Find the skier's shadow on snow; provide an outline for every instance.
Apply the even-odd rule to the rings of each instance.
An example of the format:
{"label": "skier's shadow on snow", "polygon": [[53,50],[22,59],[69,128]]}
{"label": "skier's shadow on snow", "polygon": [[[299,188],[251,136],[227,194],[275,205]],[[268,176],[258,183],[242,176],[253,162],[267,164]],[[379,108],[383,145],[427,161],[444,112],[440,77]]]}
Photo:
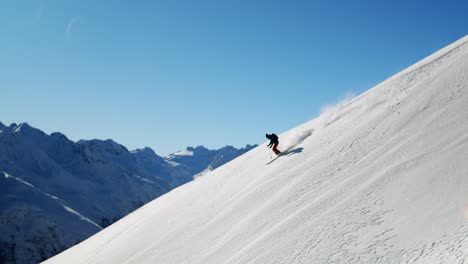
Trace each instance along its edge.
{"label": "skier's shadow on snow", "polygon": [[282,155],[283,156],[290,156],[295,154],[302,153],[302,151],[305,149],[301,147],[293,149],[283,152]]}

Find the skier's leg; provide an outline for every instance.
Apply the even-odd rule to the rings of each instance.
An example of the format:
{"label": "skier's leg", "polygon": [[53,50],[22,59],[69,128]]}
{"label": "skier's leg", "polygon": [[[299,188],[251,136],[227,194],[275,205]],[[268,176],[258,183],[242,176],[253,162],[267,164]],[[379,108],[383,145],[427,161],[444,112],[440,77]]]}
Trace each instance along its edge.
{"label": "skier's leg", "polygon": [[273,147],[273,152],[274,150],[275,154],[279,155],[281,152],[277,149],[277,145],[278,147],[279,142],[276,142]]}

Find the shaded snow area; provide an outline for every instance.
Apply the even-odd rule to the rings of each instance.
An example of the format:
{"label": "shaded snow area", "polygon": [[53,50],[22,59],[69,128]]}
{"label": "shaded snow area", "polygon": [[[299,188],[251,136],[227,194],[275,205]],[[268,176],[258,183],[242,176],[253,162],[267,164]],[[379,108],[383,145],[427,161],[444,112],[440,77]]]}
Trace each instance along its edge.
{"label": "shaded snow area", "polygon": [[26,181],[22,179],[8,174],[0,171],[0,173],[2,173],[6,179],[13,179],[31,188],[45,196],[52,199],[57,202],[60,206],[62,206],[64,210],[74,215],[80,219],[81,221],[85,221],[93,225],[98,229],[102,229],[103,228],[88,218],[79,213],[75,210],[70,207],[66,202],[59,198],[48,193],[42,191],[33,185]]}
{"label": "shaded snow area", "polygon": [[270,153],[266,143],[194,181],[180,187],[146,205],[87,240],[49,260],[44,263],[188,263],[192,264],[305,263],[329,264],[382,263],[468,263],[468,37],[465,37],[361,95],[326,109],[320,117],[280,135],[280,149],[287,153],[268,165]]}

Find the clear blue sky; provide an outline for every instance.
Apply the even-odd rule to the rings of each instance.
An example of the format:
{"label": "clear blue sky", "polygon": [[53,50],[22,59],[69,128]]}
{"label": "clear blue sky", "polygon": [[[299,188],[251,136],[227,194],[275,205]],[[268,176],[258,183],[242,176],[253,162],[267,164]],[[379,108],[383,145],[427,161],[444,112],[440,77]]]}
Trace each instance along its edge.
{"label": "clear blue sky", "polygon": [[188,1],[169,0],[165,1],[45,0],[0,0],[0,122],[5,124],[26,122],[48,133],[60,131],[73,140],[86,139],[112,139],[131,149],[149,146],[162,156],[191,146],[202,145],[213,148],[229,145],[239,146],[265,142],[265,132],[280,133],[316,117],[323,105],[335,102],[349,92],[359,94],[421,59],[467,34],[468,16],[468,1],[398,1],[335,1],[331,0],[315,1],[196,0]]}

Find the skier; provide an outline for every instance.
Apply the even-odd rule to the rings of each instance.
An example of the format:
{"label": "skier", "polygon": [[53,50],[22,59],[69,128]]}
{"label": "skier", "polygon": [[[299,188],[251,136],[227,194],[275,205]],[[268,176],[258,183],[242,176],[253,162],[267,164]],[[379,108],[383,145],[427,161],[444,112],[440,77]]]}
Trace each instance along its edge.
{"label": "skier", "polygon": [[278,155],[282,153],[277,149],[278,143],[279,145],[278,136],[276,134],[272,133],[271,135],[267,134],[265,135],[270,141],[269,145],[267,146],[271,148],[273,146],[272,150],[274,151],[276,155]]}

